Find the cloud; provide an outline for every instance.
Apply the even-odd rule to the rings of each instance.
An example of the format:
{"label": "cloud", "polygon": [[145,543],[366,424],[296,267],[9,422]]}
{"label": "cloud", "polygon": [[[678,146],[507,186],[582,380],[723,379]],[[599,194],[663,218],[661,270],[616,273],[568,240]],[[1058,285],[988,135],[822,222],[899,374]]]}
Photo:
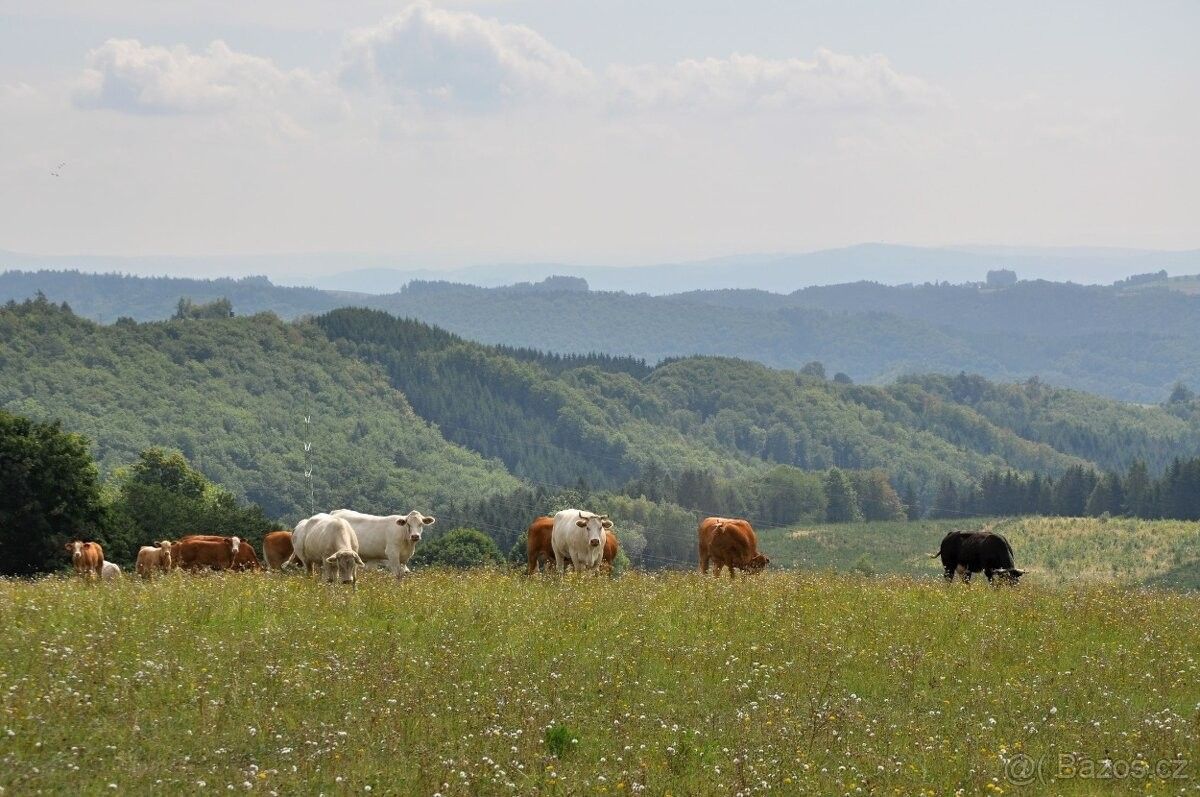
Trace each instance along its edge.
{"label": "cloud", "polygon": [[931,107],[943,99],[941,92],[920,78],[897,71],[883,55],[855,56],[819,49],[813,59],[770,59],[751,54],[680,61],[669,65],[612,65],[598,74],[530,28],[485,17],[467,11],[438,8],[426,0],[418,0],[393,17],[347,34],[336,74],[316,74],[304,69],[283,70],[268,58],[234,51],[222,41],[213,41],[205,50],[147,45],[133,39],[111,39],[90,52],[74,98],[78,107],[110,109],[135,114],[192,114],[251,113],[286,126],[300,126],[297,121],[355,107],[355,115],[389,129],[418,129],[429,125],[438,111],[496,112],[523,105],[589,107],[616,115],[658,110],[674,112],[750,110],[772,112],[839,110],[892,110]]}
{"label": "cloud", "polygon": [[669,66],[610,66],[607,74],[617,101],[640,109],[669,108],[694,109],[719,108],[752,108],[768,110],[807,109],[892,109],[930,107],[943,100],[941,92],[919,78],[897,72],[883,55],[857,56],[840,54],[820,48],[813,60],[765,58],[738,54],[723,59],[685,60]]}
{"label": "cloud", "polygon": [[491,108],[515,101],[567,97],[586,92],[595,81],[591,73],[577,59],[553,45],[529,27],[502,23],[470,13],[440,9],[423,0],[376,26],[355,31],[348,37],[341,74],[343,85],[384,91],[396,101],[438,105]]}
{"label": "cloud", "polygon": [[234,51],[222,41],[214,41],[202,52],[194,52],[182,44],[173,47],[147,46],[134,39],[111,39],[88,54],[85,69],[74,95],[76,105],[83,108],[102,108],[141,114],[209,114],[235,110],[250,110],[268,114],[307,115],[326,110],[339,100],[324,81],[304,70],[282,70],[269,59]]}

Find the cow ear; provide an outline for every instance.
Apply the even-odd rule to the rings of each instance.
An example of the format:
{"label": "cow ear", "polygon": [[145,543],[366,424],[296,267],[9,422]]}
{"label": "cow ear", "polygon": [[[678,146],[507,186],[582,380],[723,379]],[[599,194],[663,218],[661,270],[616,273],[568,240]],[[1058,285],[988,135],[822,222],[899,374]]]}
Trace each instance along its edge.
{"label": "cow ear", "polygon": [[601,525],[605,529],[611,529],[614,525],[612,521],[607,519],[603,520]]}
{"label": "cow ear", "polygon": [[423,516],[422,520],[423,524],[427,525],[431,525],[436,522],[436,518],[429,516]]}
{"label": "cow ear", "polygon": [[365,563],[358,553],[355,553],[354,556],[356,563],[365,567]]}
{"label": "cow ear", "polygon": [[583,519],[580,519],[575,522],[577,526],[582,528],[587,526],[587,520]]}
{"label": "cow ear", "polygon": [[336,564],[337,559],[336,555],[331,555],[324,560],[328,564]]}

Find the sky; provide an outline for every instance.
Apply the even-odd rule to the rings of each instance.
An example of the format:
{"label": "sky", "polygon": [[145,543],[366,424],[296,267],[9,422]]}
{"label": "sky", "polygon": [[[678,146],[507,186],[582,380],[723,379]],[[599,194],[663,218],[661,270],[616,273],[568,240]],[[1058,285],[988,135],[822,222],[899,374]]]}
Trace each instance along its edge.
{"label": "sky", "polygon": [[145,255],[383,254],[408,267],[535,261],[626,265],[760,252],[799,252],[866,242],[1185,249],[1200,247],[1200,67],[1200,2],[963,2],[952,0],[865,3],[852,0],[485,0],[454,2],[351,0],[0,2],[0,249],[37,254]]}

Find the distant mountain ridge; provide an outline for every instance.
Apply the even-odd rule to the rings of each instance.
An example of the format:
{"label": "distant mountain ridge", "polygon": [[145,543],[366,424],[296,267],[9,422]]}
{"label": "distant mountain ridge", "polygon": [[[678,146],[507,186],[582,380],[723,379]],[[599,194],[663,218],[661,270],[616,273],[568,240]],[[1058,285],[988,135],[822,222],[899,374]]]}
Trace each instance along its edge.
{"label": "distant mountain ridge", "polygon": [[1200,273],[1200,250],[1164,251],[1070,247],[963,246],[927,247],[869,243],[803,253],[743,254],[696,260],[633,266],[613,266],[547,262],[501,263],[445,268],[411,264],[411,258],[361,254],[293,254],[229,256],[118,256],[30,255],[0,250],[0,269],[70,269],[151,276],[182,272],[204,277],[268,274],[276,284],[376,294],[396,293],[413,280],[450,281],[484,287],[497,287],[518,282],[537,282],[555,274],[585,278],[594,290],[661,295],[693,290],[756,289],[786,294],[805,287],[869,280],[889,284],[982,281],[989,270],[1007,268],[1024,278],[1106,285],[1131,274],[1165,270],[1174,275]]}
{"label": "distant mountain ridge", "polygon": [[444,271],[377,268],[346,272],[310,281],[316,287],[338,287],[370,293],[396,292],[413,280],[442,280],[493,288],[517,281],[537,281],[556,274],[585,278],[595,290],[662,295],[688,290],[756,289],[785,294],[810,286],[869,280],[889,284],[975,280],[982,281],[989,270],[1008,268],[1021,276],[1104,284],[1137,273],[1165,270],[1175,274],[1200,272],[1200,250],[1177,252],[1151,252],[1135,250],[1026,250],[1018,248],[974,249],[913,247],[883,244],[865,244],[801,254],[742,255],[695,261],[628,267],[572,265],[559,263],[474,266]]}
{"label": "distant mountain ridge", "polygon": [[1103,286],[1025,280],[1001,289],[980,283],[888,286],[873,281],[814,287],[784,294],[755,290],[713,290],[663,296],[591,290],[579,277],[564,277],[497,288],[484,288],[442,281],[418,281],[393,294],[376,294],[279,286],[264,278],[197,280],[41,271],[0,273],[0,299],[24,300],[41,291],[49,300],[68,303],[77,313],[109,324],[123,316],[142,321],[170,318],[182,297],[200,303],[228,297],[238,315],[269,311],[287,320],[349,306],[367,307],[441,326],[470,340],[570,354],[598,353],[636,356],[653,364],[665,358],[698,354],[737,357],[796,371],[810,361],[822,361],[830,373],[843,372],[857,381],[880,384],[910,373],[976,373],[1002,382],[1039,377],[1045,382],[1125,400],[1153,404],[1162,402],[1177,381],[1200,387],[1200,297],[1152,275],[1142,282]]}

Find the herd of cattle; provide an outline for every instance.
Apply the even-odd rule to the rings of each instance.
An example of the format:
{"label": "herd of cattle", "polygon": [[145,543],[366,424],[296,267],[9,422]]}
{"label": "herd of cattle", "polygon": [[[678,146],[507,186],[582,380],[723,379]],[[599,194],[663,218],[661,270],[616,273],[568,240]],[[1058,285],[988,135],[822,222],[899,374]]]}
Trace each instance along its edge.
{"label": "herd of cattle", "polygon": [[[409,572],[408,564],[422,538],[424,528],[436,522],[435,518],[414,510],[405,515],[376,516],[345,509],[306,517],[291,531],[272,531],[263,538],[263,560],[272,571],[300,565],[310,577],[319,567],[322,581],[356,584],[358,572],[369,563],[383,564],[397,579]],[[527,572],[532,575],[542,567],[564,573],[569,565],[576,572],[610,570],[620,546],[609,516],[576,509],[565,509],[552,516],[537,517],[527,529]],[[188,535],[175,542],[165,540],[139,549],[135,571],[145,579],[174,570],[260,570],[262,566],[252,545],[236,536]],[[952,531],[943,538],[939,551],[931,555],[941,558],[947,582],[957,576],[968,583],[973,573],[983,572],[990,583],[994,578],[1014,585],[1025,572],[1015,568],[1012,549],[1005,537],[990,531],[969,532]],[[732,579],[737,568],[754,575],[768,566],[770,559],[759,551],[757,537],[750,523],[740,518],[705,517],[698,527],[699,572],[706,574],[712,564],[715,577],[726,567]],[[96,542],[75,541],[65,544],[77,574],[108,579],[120,577],[119,565],[105,561],[102,547]]]}

